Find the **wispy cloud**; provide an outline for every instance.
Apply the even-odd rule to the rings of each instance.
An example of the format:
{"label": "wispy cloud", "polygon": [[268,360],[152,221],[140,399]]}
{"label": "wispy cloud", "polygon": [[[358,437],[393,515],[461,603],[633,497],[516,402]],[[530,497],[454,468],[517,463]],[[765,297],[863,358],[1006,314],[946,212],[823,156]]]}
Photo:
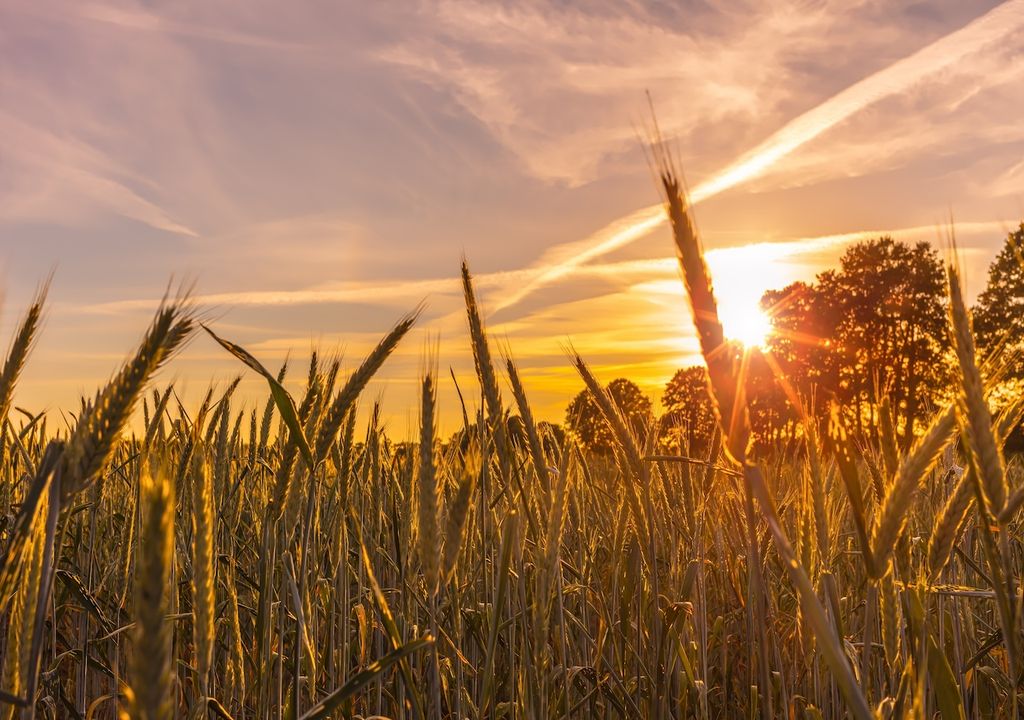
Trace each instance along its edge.
{"label": "wispy cloud", "polygon": [[[834,258],[836,249],[865,239],[888,236],[909,242],[941,240],[945,227],[937,223],[930,225],[865,230],[821,236],[795,238],[710,249],[706,253],[707,260],[727,304],[738,295],[759,297],[766,291],[812,275]],[[385,279],[335,284],[328,287],[196,294],[191,300],[199,306],[211,308],[281,307],[349,304],[406,307],[419,301],[443,298],[445,306],[453,302],[457,307],[453,314],[461,316],[462,290],[461,279],[451,277],[414,280]],[[676,259],[670,255],[662,257],[589,263],[576,269],[573,279],[599,279],[617,291],[657,287],[660,293],[669,285],[648,285],[644,283],[669,281],[678,295],[683,292]],[[152,311],[160,302],[159,295],[65,308],[68,312],[109,315]],[[966,248],[976,238],[999,238],[1013,227],[1013,220],[956,222],[955,229]],[[529,269],[474,274],[474,287],[486,295],[533,276]],[[532,313],[518,318],[503,320],[496,327],[506,333],[529,327],[539,315]],[[565,316],[567,324],[576,321],[556,301],[549,307]],[[793,264],[800,267],[800,278],[792,273]],[[599,296],[607,293],[607,289],[595,290]],[[489,305],[486,309],[493,313],[499,308]]]}
{"label": "wispy cloud", "polygon": [[21,222],[44,218],[53,223],[72,225],[81,222],[98,207],[169,233],[195,237],[196,232],[182,223],[155,202],[143,196],[140,183],[133,181],[131,173],[95,147],[79,140],[69,139],[22,121],[5,111],[0,111],[0,134],[3,138],[5,155],[8,165],[4,172],[12,178],[17,177],[18,185],[0,197],[0,221]]}
{"label": "wispy cloud", "polygon": [[720,127],[739,128],[749,119],[775,114],[778,105],[792,99],[793,60],[828,44],[834,52],[844,41],[828,32],[839,20],[841,4],[781,1],[770,3],[743,2],[727,10],[703,12],[692,6],[678,18],[656,12],[652,3],[593,4],[587,9],[536,2],[509,4],[443,1],[418,3],[417,26],[428,31],[403,34],[377,52],[377,57],[447,92],[485,125],[519,160],[528,171],[543,179],[579,185],[607,171],[618,155],[635,151],[638,96],[644,87],[654,93],[669,131],[682,135],[701,130],[703,143],[723,144]]}
{"label": "wispy cloud", "polygon": [[[690,201],[696,204],[764,174],[784,158],[851,116],[884,98],[899,94],[916,84],[1024,27],[1024,0],[1011,0],[958,30],[854,84],[789,122],[757,146],[690,190]],[[581,265],[632,243],[666,221],[661,206],[653,205],[611,223],[586,239],[549,250],[532,268],[536,277],[524,287],[513,289],[497,301],[499,309],[513,305],[541,287],[567,275]]]}

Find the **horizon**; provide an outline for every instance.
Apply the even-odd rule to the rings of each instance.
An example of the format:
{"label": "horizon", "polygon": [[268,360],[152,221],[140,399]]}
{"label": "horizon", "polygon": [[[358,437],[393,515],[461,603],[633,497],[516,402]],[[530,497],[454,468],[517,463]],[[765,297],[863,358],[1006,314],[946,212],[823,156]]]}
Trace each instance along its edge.
{"label": "horizon", "polygon": [[[677,368],[701,362],[668,232],[643,147],[651,117],[645,90],[687,177],[725,318],[749,312],[763,293],[829,268],[853,240],[884,235],[942,246],[951,214],[972,297],[983,288],[988,264],[1024,215],[1024,132],[1009,121],[1024,104],[1015,90],[1024,74],[1024,1],[963,7],[951,2],[898,8],[777,3],[751,17],[694,7],[690,16],[642,4],[578,11],[535,5],[492,9],[482,4],[419,3],[405,27],[386,9],[298,7],[287,16],[184,4],[155,11],[128,4],[67,5],[62,11],[19,3],[0,9],[7,60],[0,81],[10,102],[2,113],[0,229],[3,299],[0,332],[9,337],[33,290],[55,269],[45,327],[15,399],[30,410],[72,410],[112,374],[136,343],[171,278],[188,278],[217,333],[245,347],[273,370],[291,353],[290,388],[300,385],[311,345],[325,354],[344,348],[343,370],[350,370],[402,314],[427,301],[421,321],[370,386],[363,402],[381,396],[389,430],[402,437],[417,427],[413,398],[429,343],[439,345],[441,432],[458,427],[459,409],[447,368],[472,387],[473,368],[458,278],[458,260],[467,257],[494,340],[511,345],[539,419],[562,422],[566,404],[583,387],[563,349],[570,341],[605,383],[620,375],[634,380],[658,403],[662,386]],[[211,376],[223,386],[240,372],[237,362],[206,337],[197,337],[157,381],[176,379],[187,401],[204,392]],[[238,398],[263,403],[264,381],[245,372]],[[479,404],[463,384],[468,406]]]}

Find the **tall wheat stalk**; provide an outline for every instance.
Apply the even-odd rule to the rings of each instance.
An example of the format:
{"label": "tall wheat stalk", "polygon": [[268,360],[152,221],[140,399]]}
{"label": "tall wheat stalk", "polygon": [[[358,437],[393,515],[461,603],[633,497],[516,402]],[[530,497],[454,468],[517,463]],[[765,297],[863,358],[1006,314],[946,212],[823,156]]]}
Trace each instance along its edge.
{"label": "tall wheat stalk", "polygon": [[170,612],[170,590],[174,545],[174,493],[166,472],[158,466],[155,470],[144,469],[140,479],[143,517],[136,569],[134,644],[130,688],[128,695],[128,714],[134,720],[169,720],[174,716],[175,700],[175,677],[173,655],[173,626],[168,619]]}

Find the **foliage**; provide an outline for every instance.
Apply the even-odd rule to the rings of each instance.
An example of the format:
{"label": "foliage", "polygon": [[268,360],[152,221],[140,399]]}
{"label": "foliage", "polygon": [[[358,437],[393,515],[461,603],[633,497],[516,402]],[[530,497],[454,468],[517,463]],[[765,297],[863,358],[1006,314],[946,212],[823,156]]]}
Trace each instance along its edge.
{"label": "foliage", "polygon": [[[614,434],[588,391],[583,389],[570,403],[566,412],[566,426],[578,439],[583,446],[592,451],[602,454],[610,453],[615,444]],[[606,390],[629,428],[638,436],[644,435],[652,414],[652,402],[634,382],[624,378],[613,379],[607,386]]]}
{"label": "foliage", "polygon": [[712,401],[708,387],[707,370],[702,366],[690,366],[677,371],[666,385],[661,400],[666,412],[661,421],[661,437],[663,445],[668,449],[681,451],[693,457],[706,457],[716,425]]}
{"label": "foliage", "polygon": [[943,271],[935,249],[923,242],[912,245],[886,237],[854,243],[842,256],[839,268],[820,273],[814,283],[798,283],[766,294],[762,302],[774,322],[768,348],[778,360],[784,374],[818,418],[826,418],[830,405],[843,407],[853,428],[862,436],[873,435],[878,424],[878,408],[885,397],[893,408],[900,445],[908,448],[922,419],[942,401],[942,391],[950,380]]}
{"label": "foliage", "polygon": [[[1021,348],[1024,335],[1024,222],[1019,227],[1008,234],[1003,246],[989,268],[987,286],[978,297],[973,316],[978,345],[983,352],[989,353],[1008,345],[1007,350]],[[1018,354],[1007,369],[1007,378],[1024,379],[1024,357]]]}

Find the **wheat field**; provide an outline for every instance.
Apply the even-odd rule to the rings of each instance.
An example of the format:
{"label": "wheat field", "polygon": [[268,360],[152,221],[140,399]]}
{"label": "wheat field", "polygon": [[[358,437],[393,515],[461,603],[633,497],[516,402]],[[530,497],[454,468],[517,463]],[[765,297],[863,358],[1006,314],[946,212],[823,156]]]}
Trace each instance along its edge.
{"label": "wheat field", "polygon": [[[578,718],[992,718],[1017,716],[1022,666],[1020,506],[1024,503],[1024,476],[1001,448],[1024,409],[1019,402],[993,417],[987,402],[989,368],[982,372],[956,266],[948,266],[950,330],[958,365],[955,402],[937,412],[907,452],[883,434],[880,447],[862,447],[838,433],[822,438],[808,422],[801,447],[764,458],[748,458],[749,425],[741,384],[742,355],[725,340],[693,216],[670,164],[662,162],[664,197],[720,424],[710,451],[701,458],[660,453],[654,431],[639,433],[624,420],[582,356],[570,358],[614,433],[614,454],[598,456],[536,423],[514,360],[492,351],[467,266],[462,274],[481,402],[461,407],[465,427],[449,440],[437,434],[437,363],[427,361],[420,381],[419,436],[413,443],[389,440],[373,408],[365,425],[355,420],[363,389],[417,322],[416,311],[399,321],[360,365],[347,371],[313,357],[301,397],[284,391],[285,368],[270,368],[202,323],[187,297],[163,303],[137,350],[94,397],[84,399],[68,430],[13,410],[13,395],[39,329],[46,293],[31,306],[13,339],[0,378],[0,418],[7,418],[0,448],[0,712],[4,718]],[[236,384],[210,391],[199,407],[181,407],[172,387],[151,381],[191,336],[207,331],[250,372],[267,379],[267,402],[254,410],[232,402]],[[144,432],[130,432],[130,419],[142,415]]]}

